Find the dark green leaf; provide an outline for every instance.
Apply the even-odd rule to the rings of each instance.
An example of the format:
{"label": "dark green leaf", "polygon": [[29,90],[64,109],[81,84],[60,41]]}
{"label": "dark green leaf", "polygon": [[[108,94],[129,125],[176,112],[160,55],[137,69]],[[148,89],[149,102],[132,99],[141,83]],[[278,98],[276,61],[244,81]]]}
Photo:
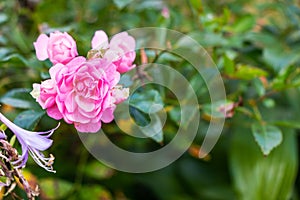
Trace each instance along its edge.
{"label": "dark green leaf", "polygon": [[132,106],[129,106],[129,110],[130,114],[134,120],[137,124],[137,125],[141,126],[145,126],[149,124],[150,123],[150,119],[148,115],[144,113]]}
{"label": "dark green leaf", "polygon": [[19,126],[27,130],[32,130],[34,129],[41,118],[45,113],[45,111],[39,110],[41,111],[32,110],[29,110],[22,112],[15,118],[14,123]]}
{"label": "dark green leaf", "polygon": [[268,64],[277,72],[286,67],[293,64],[300,58],[300,54],[299,51],[292,51],[288,52],[283,49],[276,47],[272,47],[274,48],[270,48],[264,49],[263,53],[263,57],[267,64]]}
{"label": "dark green leaf", "polygon": [[11,90],[1,97],[0,100],[1,103],[9,105],[13,107],[18,108],[28,109],[33,108],[37,109],[40,108],[40,107],[30,94],[31,89],[19,88],[17,89],[15,89]]}
{"label": "dark green leaf", "polygon": [[245,127],[241,127],[233,129],[232,142],[230,146],[230,169],[235,189],[239,198],[237,199],[252,199],[261,200],[266,199],[270,200],[287,199],[291,199],[293,189],[298,167],[297,149],[297,141],[295,132],[291,129],[282,129],[284,133],[283,143],[271,152],[269,156],[266,157],[261,154],[261,152],[254,141],[249,130]]}
{"label": "dark green leaf", "polygon": [[27,66],[29,65],[27,60],[22,56],[19,54],[10,54],[10,55],[3,57],[0,61],[3,62],[18,63],[25,64],[23,65]]}
{"label": "dark green leaf", "polygon": [[138,109],[143,112],[148,114],[157,112],[162,109],[164,104],[162,99],[158,91],[153,89],[151,90],[143,91],[142,93],[136,92],[130,97],[130,101],[129,102],[130,106],[134,107],[137,109]]}

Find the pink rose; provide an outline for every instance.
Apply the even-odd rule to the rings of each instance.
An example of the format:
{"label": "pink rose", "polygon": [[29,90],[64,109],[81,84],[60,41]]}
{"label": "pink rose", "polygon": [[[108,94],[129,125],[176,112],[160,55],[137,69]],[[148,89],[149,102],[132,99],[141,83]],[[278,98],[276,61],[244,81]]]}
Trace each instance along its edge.
{"label": "pink rose", "polygon": [[55,83],[52,79],[49,79],[44,81],[40,84],[33,84],[33,88],[34,88],[33,92],[31,93],[34,98],[36,98],[37,102],[40,104],[43,109],[47,109],[47,114],[51,117],[57,120],[62,119],[63,117],[61,113],[60,113],[56,104],[56,99],[57,93]]}
{"label": "pink rose", "polygon": [[77,57],[65,65],[60,63],[59,63],[50,68],[50,74],[51,78],[55,83],[57,91],[57,95],[55,101],[59,111],[67,123],[74,123],[76,130],[83,132],[97,132],[101,127],[101,121],[106,123],[111,122],[114,118],[113,114],[115,107],[111,91],[118,82],[120,78],[120,74],[116,70],[116,66],[112,63],[107,61],[107,59],[99,59],[87,60],[83,57]]}
{"label": "pink rose", "polygon": [[113,62],[117,67],[117,71],[121,72],[119,73],[124,73],[134,68],[135,66],[133,63],[135,59],[136,55],[135,50],[136,43],[135,45],[135,39],[126,32],[122,32],[117,34],[113,36],[109,44],[108,43],[108,38],[104,31],[98,30],[100,31],[96,31],[94,36],[92,40],[92,48],[101,50],[102,49],[107,49],[105,52],[104,57]]}
{"label": "pink rose", "polygon": [[57,31],[53,33],[50,33],[50,34],[49,38],[46,34],[41,34],[38,38],[36,42],[34,42],[34,46],[36,51],[36,55],[39,60],[44,60],[48,58],[49,58],[52,63],[55,64],[60,63],[65,64],[69,62],[71,60],[78,55],[76,44],[74,40],[69,34],[65,32],[63,33]]}

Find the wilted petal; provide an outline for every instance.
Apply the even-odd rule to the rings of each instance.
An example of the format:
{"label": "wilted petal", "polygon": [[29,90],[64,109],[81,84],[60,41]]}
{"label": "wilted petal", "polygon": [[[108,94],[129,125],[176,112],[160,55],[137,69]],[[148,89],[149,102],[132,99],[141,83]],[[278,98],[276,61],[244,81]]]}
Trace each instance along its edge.
{"label": "wilted petal", "polygon": [[112,89],[112,94],[113,102],[114,104],[118,104],[126,100],[129,96],[129,88],[122,88],[122,86],[117,86]]}

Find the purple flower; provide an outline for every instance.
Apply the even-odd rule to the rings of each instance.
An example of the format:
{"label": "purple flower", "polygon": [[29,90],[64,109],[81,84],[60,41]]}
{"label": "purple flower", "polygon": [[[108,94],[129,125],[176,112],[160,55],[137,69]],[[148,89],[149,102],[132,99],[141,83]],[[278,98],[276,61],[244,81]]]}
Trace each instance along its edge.
{"label": "purple flower", "polygon": [[37,164],[46,170],[50,172],[55,172],[55,169],[54,171],[52,166],[54,159],[55,158],[51,155],[51,153],[49,158],[45,157],[41,151],[47,150],[52,144],[53,140],[49,139],[49,138],[58,127],[59,125],[55,128],[48,131],[42,132],[34,132],[23,129],[19,127],[6,118],[5,116],[0,113],[0,121],[2,121],[16,136],[18,140],[21,145],[22,150],[22,154],[19,158],[19,159],[11,163],[16,166],[14,167],[20,168],[24,167],[26,163],[28,158],[28,154],[32,155],[31,156]]}

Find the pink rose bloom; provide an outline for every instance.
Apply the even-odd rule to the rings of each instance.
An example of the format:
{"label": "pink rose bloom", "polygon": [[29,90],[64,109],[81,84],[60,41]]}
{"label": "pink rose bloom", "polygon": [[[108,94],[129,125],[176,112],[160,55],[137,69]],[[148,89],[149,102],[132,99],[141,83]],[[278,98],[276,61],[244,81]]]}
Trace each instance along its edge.
{"label": "pink rose bloom", "polygon": [[108,48],[104,54],[104,58],[106,58],[114,63],[117,67],[117,71],[121,73],[124,73],[134,68],[135,66],[133,63],[135,59],[136,55],[135,50],[136,45],[135,43],[135,39],[126,32],[122,32],[117,34],[113,36],[109,44],[108,43],[108,38],[104,31],[98,30],[100,31],[96,31],[92,40],[92,48],[95,49],[99,49],[99,50]]}
{"label": "pink rose bloom", "polygon": [[33,86],[34,90],[31,93],[31,94],[37,101],[41,106],[43,109],[47,109],[47,114],[51,117],[57,120],[62,119],[62,114],[60,113],[56,104],[56,99],[57,93],[55,83],[52,79],[49,79],[44,81],[40,84],[33,84]]}
{"label": "pink rose bloom", "polygon": [[170,16],[169,8],[166,6],[164,6],[161,11],[161,15],[165,18],[168,19]]}
{"label": "pink rose bloom", "polygon": [[69,62],[71,60],[78,55],[76,44],[74,40],[69,34],[65,32],[63,33],[57,31],[53,33],[50,33],[50,34],[49,38],[46,34],[41,34],[38,38],[36,42],[34,42],[34,46],[36,51],[36,55],[39,60],[44,60],[48,58],[49,58],[52,63],[55,64],[60,63],[65,64]]}
{"label": "pink rose bloom", "polygon": [[113,101],[111,90],[118,82],[120,78],[120,74],[116,71],[116,67],[113,63],[109,62],[105,59],[99,59],[87,60],[83,57],[77,57],[65,65],[60,63],[59,63],[50,68],[50,75],[52,80],[54,80],[57,90],[57,95],[55,101],[58,108],[57,112],[61,113],[64,119],[67,123],[74,124],[76,129],[81,132],[97,132],[101,127],[101,122],[108,123],[114,119],[113,113],[116,107]]}

